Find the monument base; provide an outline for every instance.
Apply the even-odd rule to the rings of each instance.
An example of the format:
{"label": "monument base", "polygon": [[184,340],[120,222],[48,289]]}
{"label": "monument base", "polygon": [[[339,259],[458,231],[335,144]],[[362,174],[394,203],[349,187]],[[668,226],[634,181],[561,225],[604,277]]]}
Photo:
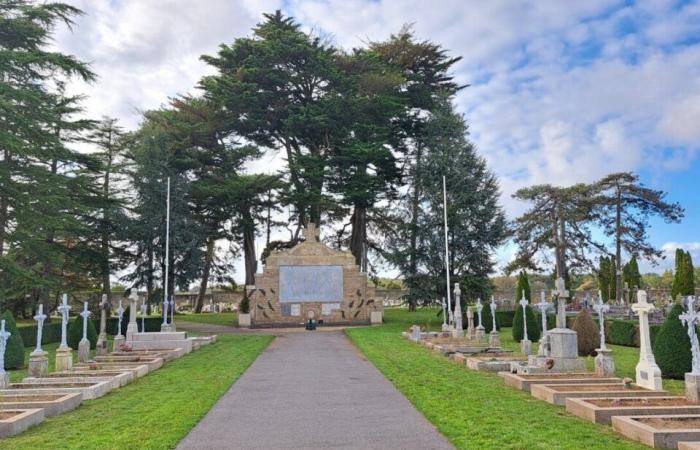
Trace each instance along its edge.
{"label": "monument base", "polygon": [[450,325],[446,324],[448,323],[443,323],[442,327],[442,331],[443,333],[451,331],[450,330]]}
{"label": "monument base", "polygon": [[607,378],[611,378],[615,376],[615,368],[614,361],[611,350],[596,349],[597,355],[594,360],[595,372],[597,376]]}
{"label": "monument base", "polygon": [[251,325],[251,318],[249,313],[239,313],[238,316],[238,323],[239,327],[245,328],[249,328]]}
{"label": "monument base", "polygon": [[59,372],[62,371],[66,371],[71,369],[73,364],[72,349],[68,347],[60,347],[56,350],[55,365],[55,370]]}
{"label": "monument base", "polygon": [[85,339],[81,339],[78,346],[78,361],[82,363],[86,363],[90,358],[90,344],[89,340]]}
{"label": "monument base", "polygon": [[131,336],[136,333],[138,332],[138,327],[136,323],[137,322],[130,322],[127,327],[126,334],[126,338],[127,340],[131,340]]}
{"label": "monument base", "polygon": [[113,341],[113,351],[115,352],[120,351],[120,347],[125,344],[125,338],[122,334],[117,336],[116,335]]}
{"label": "monument base", "polygon": [[30,355],[28,366],[28,371],[31,377],[39,378],[46,377],[48,373],[48,353],[45,351],[33,351]]}
{"label": "monument base", "polygon": [[370,314],[370,323],[373,325],[381,325],[383,322],[383,313],[379,311],[372,311]]}
{"label": "monument base", "polygon": [[476,339],[480,342],[485,342],[485,328],[482,326],[477,326],[476,329],[476,336],[475,334]]}
{"label": "monument base", "polygon": [[170,332],[171,330],[171,326],[168,324],[161,324],[160,332]]}
{"label": "monument base", "polygon": [[685,385],[686,399],[691,402],[700,403],[700,374],[685,373]]}
{"label": "monument base", "polygon": [[550,355],[551,358],[578,358],[578,354],[577,333],[574,331],[567,328],[555,328],[548,331],[548,335]]}
{"label": "monument base", "polygon": [[520,341],[521,349],[521,353],[525,355],[530,355],[532,352],[532,342],[529,340],[524,339]]}
{"label": "monument base", "polygon": [[642,387],[653,390],[662,390],[662,381],[660,368],[656,364],[655,362],[645,361],[640,361],[636,367],[636,384]]}
{"label": "monument base", "polygon": [[96,355],[98,356],[102,356],[107,354],[108,352],[108,343],[106,334],[101,333],[98,337],[97,343],[96,346]]}
{"label": "monument base", "polygon": [[453,329],[451,333],[452,335],[452,337],[464,337],[464,335],[465,335],[463,330]]}
{"label": "monument base", "polygon": [[540,356],[530,356],[528,359],[528,364],[518,371],[518,373],[528,374],[552,372],[555,373],[578,373],[585,372],[587,369],[585,359],[576,357],[574,358],[555,358],[551,356],[546,357]]}
{"label": "monument base", "polygon": [[500,340],[500,336],[498,331],[491,331],[490,334],[489,343],[489,347],[494,348],[500,348],[501,346]]}

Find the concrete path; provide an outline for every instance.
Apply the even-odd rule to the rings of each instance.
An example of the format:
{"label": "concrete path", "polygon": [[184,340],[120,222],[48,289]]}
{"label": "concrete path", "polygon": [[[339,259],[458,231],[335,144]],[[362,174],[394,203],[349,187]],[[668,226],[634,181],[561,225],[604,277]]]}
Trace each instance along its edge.
{"label": "concrete path", "polygon": [[284,334],[277,337],[266,351],[262,354],[179,445],[177,449],[326,449],[335,448],[358,449],[453,449],[450,444],[371,363],[367,361],[341,332],[309,332]]}

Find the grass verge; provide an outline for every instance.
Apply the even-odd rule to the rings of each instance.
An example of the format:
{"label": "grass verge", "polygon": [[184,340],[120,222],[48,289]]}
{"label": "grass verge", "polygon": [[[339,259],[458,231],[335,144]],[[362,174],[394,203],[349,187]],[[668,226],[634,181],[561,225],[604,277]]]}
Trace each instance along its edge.
{"label": "grass verge", "polygon": [[226,312],[224,313],[202,313],[180,314],[175,316],[176,321],[182,321],[227,326],[234,327],[237,323],[237,313],[233,312]]}
{"label": "grass verge", "polygon": [[217,343],[203,347],[198,351],[167,364],[162,368],[138,380],[99,399],[86,401],[75,411],[47,419],[40,425],[18,436],[2,440],[0,446],[3,450],[18,449],[172,449],[199,421],[267,346],[273,338],[269,336],[219,336]]}
{"label": "grass verge", "polygon": [[[506,387],[496,374],[470,371],[439,355],[400,337],[400,333],[412,323],[428,324],[435,329],[440,323],[431,310],[414,313],[387,309],[385,317],[385,326],[347,329],[347,334],[364,354],[415,406],[429,420],[458,448],[463,449],[622,449],[642,449],[646,447],[622,438],[609,427],[592,424],[567,414],[564,409],[532,398],[529,394]],[[511,330],[503,329],[502,336],[506,336]]]}

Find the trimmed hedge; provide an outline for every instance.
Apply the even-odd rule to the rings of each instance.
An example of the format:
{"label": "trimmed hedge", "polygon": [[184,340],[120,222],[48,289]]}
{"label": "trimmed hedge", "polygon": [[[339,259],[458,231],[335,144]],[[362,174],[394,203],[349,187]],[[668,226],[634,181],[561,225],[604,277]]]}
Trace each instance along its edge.
{"label": "trimmed hedge", "polygon": [[513,322],[515,313],[515,311],[498,311],[497,309],[496,314],[497,327],[501,327],[509,328],[513,326]]}
{"label": "trimmed hedge", "polygon": [[18,330],[16,323],[10,311],[6,311],[0,316],[0,320],[5,320],[5,331],[10,333],[6,346],[4,357],[4,369],[16,369],[24,367],[24,356],[25,358],[24,345],[21,335]]}

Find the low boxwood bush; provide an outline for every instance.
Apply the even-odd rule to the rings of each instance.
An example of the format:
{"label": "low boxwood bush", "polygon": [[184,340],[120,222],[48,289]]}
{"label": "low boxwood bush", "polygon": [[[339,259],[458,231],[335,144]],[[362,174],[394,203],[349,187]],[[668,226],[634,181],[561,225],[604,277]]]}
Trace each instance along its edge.
{"label": "low boxwood bush", "polygon": [[0,320],[5,320],[5,331],[10,333],[6,346],[4,358],[4,369],[16,369],[24,367],[24,355],[25,357],[24,344],[21,335],[17,328],[16,323],[10,311],[6,311],[0,316]]}
{"label": "low boxwood bush", "polygon": [[595,349],[600,347],[600,339],[599,328],[587,309],[582,309],[577,315],[571,328],[577,333],[577,339],[579,356],[592,356],[596,354]]}

